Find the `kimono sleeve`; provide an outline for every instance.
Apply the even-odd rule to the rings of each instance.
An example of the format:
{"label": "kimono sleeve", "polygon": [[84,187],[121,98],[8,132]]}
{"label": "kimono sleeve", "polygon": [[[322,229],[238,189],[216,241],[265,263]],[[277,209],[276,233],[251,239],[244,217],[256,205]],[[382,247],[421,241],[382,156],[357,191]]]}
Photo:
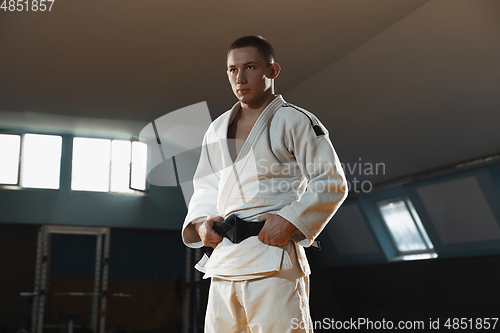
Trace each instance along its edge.
{"label": "kimono sleeve", "polygon": [[289,149],[294,155],[303,175],[307,180],[307,186],[300,199],[282,208],[277,214],[291,222],[297,229],[292,234],[292,239],[302,246],[309,247],[330,220],[347,196],[347,185],[344,173],[337,155],[324,127],[320,124],[325,131],[326,135],[316,136],[310,122],[300,119],[289,129]]}
{"label": "kimono sleeve", "polygon": [[200,217],[204,217],[217,214],[218,189],[219,179],[211,164],[210,160],[208,142],[207,138],[209,132],[208,130],[203,139],[200,158],[193,180],[194,192],[188,206],[188,211],[183,224],[182,232],[182,236],[184,244],[190,247],[197,248],[202,247],[203,243],[191,222]]}

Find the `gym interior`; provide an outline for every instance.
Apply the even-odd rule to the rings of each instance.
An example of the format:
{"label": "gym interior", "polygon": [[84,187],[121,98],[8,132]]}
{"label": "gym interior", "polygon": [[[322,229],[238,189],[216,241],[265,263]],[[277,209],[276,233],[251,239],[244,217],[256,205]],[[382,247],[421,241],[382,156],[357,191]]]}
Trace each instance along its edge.
{"label": "gym interior", "polygon": [[[147,0],[65,1],[1,1],[0,20],[0,333],[82,332],[117,333],[202,332],[209,283],[194,267],[206,249],[189,249],[183,244],[180,232],[186,213],[186,179],[178,175],[195,169],[197,161],[174,163],[158,171],[165,183],[147,181],[147,168],[135,158],[144,153],[139,134],[155,120],[181,108],[206,101],[212,121],[237,102],[227,81],[225,60],[228,45],[239,36],[260,34],[273,44],[282,69],[275,86],[287,101],[312,111],[327,128],[349,183],[349,196],[319,236],[321,249],[305,249],[311,266],[310,309],[316,332],[347,329],[343,323],[362,319],[372,323],[356,329],[374,331],[383,323],[403,324],[405,329],[465,329],[492,328],[500,316],[500,143],[500,2],[496,0],[409,0],[255,1],[251,3]],[[200,135],[186,130],[184,136]]]}

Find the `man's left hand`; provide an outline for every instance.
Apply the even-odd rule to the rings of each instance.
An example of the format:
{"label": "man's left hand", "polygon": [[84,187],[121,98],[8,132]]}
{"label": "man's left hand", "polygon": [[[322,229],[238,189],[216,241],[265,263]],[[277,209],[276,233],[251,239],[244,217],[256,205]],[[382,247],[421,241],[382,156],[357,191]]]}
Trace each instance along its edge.
{"label": "man's left hand", "polygon": [[270,213],[259,216],[259,221],[265,221],[264,227],[263,227],[258,236],[259,240],[267,245],[280,246],[284,245],[290,238],[292,231],[297,228],[286,219],[278,215]]}

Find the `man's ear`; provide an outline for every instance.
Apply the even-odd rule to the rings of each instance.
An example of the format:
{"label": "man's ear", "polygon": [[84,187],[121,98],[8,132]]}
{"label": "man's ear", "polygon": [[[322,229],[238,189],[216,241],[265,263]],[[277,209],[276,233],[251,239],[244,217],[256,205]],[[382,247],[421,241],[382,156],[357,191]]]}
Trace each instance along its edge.
{"label": "man's ear", "polygon": [[277,78],[280,72],[281,68],[279,64],[275,62],[270,65],[271,67],[271,74],[269,78],[272,79],[273,79]]}

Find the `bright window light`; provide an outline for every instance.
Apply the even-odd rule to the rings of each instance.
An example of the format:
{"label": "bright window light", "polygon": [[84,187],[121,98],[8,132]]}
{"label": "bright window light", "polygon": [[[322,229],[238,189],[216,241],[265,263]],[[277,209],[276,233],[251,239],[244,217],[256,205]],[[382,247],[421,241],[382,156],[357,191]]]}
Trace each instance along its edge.
{"label": "bright window light", "polygon": [[132,169],[130,183],[130,188],[137,190],[144,191],[146,190],[147,163],[147,146],[145,143],[134,141],[132,144]]}
{"label": "bright window light", "polygon": [[144,143],[121,140],[115,140],[80,138],[74,138],[73,149],[72,190],[130,193],[135,193],[135,190],[144,191],[146,188],[145,177],[146,171],[147,147]]}
{"label": "bright window light", "polygon": [[438,257],[436,253],[422,253],[424,254],[419,254],[405,255],[401,258],[405,261],[416,260],[432,259]]}
{"label": "bright window light", "polygon": [[[385,223],[390,233],[400,255],[404,255],[428,253],[435,254],[432,244],[426,232],[416,211],[408,198],[405,197],[383,201],[378,203],[378,207]],[[434,255],[430,256],[415,256],[411,257],[407,256],[406,260],[415,258],[416,259],[436,257]]]}
{"label": "bright window light", "polygon": [[116,140],[112,140],[111,161],[111,177],[110,190],[115,192],[119,192],[128,193],[133,192],[129,186],[130,169],[131,157],[131,141]]}
{"label": "bright window light", "polygon": [[71,186],[73,190],[92,191],[106,192],[109,191],[110,173],[111,141],[104,139],[77,138],[73,139],[72,183]]}
{"label": "bright window light", "polygon": [[19,165],[20,149],[20,145],[21,139],[19,135],[4,134],[0,134],[0,184],[5,184],[14,185],[18,184]]}
{"label": "bright window light", "polygon": [[23,187],[34,188],[58,189],[60,184],[60,174],[61,154],[62,140],[61,136],[32,134],[26,134],[24,137],[22,157],[21,170],[22,180],[21,184]]}

